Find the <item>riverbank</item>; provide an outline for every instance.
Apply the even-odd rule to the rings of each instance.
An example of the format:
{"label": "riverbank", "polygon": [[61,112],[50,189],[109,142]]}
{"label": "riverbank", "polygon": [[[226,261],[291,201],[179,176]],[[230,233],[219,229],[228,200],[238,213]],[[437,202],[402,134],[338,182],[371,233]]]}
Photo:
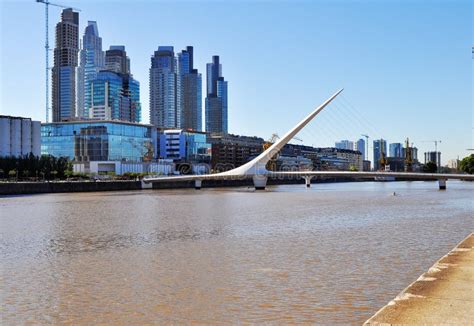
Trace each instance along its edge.
{"label": "riverbank", "polygon": [[473,287],[474,279],[474,233],[471,234],[446,255],[437,262],[426,272],[368,320],[364,325],[420,324],[449,324],[466,325],[471,324],[474,319],[474,291]]}
{"label": "riverbank", "polygon": [[[154,189],[171,189],[194,188],[194,181],[174,182],[162,182],[145,185],[140,181],[132,180],[114,180],[112,181],[61,181],[39,182],[6,182],[0,183],[0,195],[16,195],[29,194],[52,193],[85,192],[116,191],[122,191],[149,189],[150,185]],[[237,180],[209,180],[203,181],[203,188],[226,187],[239,187],[246,186],[253,187],[253,183],[252,179],[241,179]],[[286,179],[268,179],[268,185],[291,184],[304,184],[303,178],[288,178]],[[369,181],[361,179],[340,178],[330,178],[321,180],[313,180],[312,183],[330,183],[336,182]]]}

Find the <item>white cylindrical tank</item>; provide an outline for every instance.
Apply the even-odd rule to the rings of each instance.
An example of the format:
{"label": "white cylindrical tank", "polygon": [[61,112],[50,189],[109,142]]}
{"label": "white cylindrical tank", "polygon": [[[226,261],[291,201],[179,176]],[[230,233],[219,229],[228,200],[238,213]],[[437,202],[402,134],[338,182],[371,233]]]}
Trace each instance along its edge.
{"label": "white cylindrical tank", "polygon": [[11,145],[10,132],[10,119],[7,117],[0,117],[0,157],[10,156],[11,155],[11,151],[10,149]]}

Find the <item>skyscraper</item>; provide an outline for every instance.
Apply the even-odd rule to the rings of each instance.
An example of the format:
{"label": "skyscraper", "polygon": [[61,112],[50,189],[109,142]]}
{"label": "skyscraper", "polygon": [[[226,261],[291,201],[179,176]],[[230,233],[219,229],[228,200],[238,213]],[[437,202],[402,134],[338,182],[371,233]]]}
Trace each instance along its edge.
{"label": "skyscraper", "polygon": [[389,156],[392,157],[400,157],[398,158],[404,157],[403,146],[403,144],[399,143],[391,143],[389,146]]}
{"label": "skyscraper", "polygon": [[180,120],[180,128],[186,129],[190,129],[198,131],[202,131],[202,80],[201,75],[193,66],[193,46],[188,46],[187,48],[178,54],[177,65],[177,114],[180,115],[179,122]]}
{"label": "skyscraper", "polygon": [[153,53],[155,54],[151,57],[150,80],[150,123],[160,128],[180,128],[181,124],[180,117],[177,106],[177,96],[176,91],[177,81],[176,60],[174,54],[174,48],[171,46],[159,46],[158,50]]}
{"label": "skyscraper", "polygon": [[52,69],[52,100],[53,122],[57,122],[72,119],[76,116],[76,71],[78,64],[79,38],[78,30],[79,22],[79,14],[72,9],[68,8],[63,10],[61,16],[61,20],[56,26],[56,42],[54,52],[54,65]]}
{"label": "skyscraper", "polygon": [[382,139],[378,139],[373,141],[373,156],[374,162],[373,167],[374,165],[374,170],[379,170],[380,166],[380,160],[382,156],[383,155],[386,159],[387,155],[387,151],[386,150],[387,146],[386,141]]}
{"label": "skyscraper", "polygon": [[228,83],[222,76],[222,66],[219,61],[219,56],[213,56],[212,63],[207,63],[207,95],[205,105],[205,109],[206,131],[213,133],[222,133],[226,134],[228,131],[228,106],[227,95]]}
{"label": "skyscraper", "polygon": [[89,116],[88,108],[90,107],[91,103],[90,83],[97,77],[97,73],[104,68],[104,53],[102,50],[102,40],[99,35],[96,21],[88,21],[88,25],[85,29],[82,45],[82,48],[80,52],[80,66],[78,70],[78,83],[77,112],[77,116],[83,118],[88,118]]}
{"label": "skyscraper", "polygon": [[95,78],[90,83],[90,101],[88,110],[88,118],[94,119],[113,120],[136,122],[141,122],[141,108],[139,91],[139,82],[135,80],[130,72],[130,59],[126,56],[125,46],[111,46],[110,50],[106,51],[105,63],[105,69],[97,73]]}
{"label": "skyscraper", "polygon": [[122,74],[130,74],[130,60],[125,50],[125,46],[119,45],[110,46],[110,48],[106,51],[105,58],[105,70],[111,71]]}
{"label": "skyscraper", "polygon": [[365,140],[361,138],[356,142],[354,144],[354,150],[361,152],[363,161],[364,160],[368,160],[368,158],[366,156]]}

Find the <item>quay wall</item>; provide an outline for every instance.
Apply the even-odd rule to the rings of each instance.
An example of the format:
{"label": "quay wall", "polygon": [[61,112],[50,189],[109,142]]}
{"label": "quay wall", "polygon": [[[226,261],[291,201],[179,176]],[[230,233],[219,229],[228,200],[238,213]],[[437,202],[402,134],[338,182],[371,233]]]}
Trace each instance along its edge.
{"label": "quay wall", "polygon": [[[31,182],[0,182],[0,196],[9,195],[36,194],[45,193],[87,192],[110,191],[119,191],[142,190],[142,185],[141,181],[125,181],[116,180],[112,181],[99,181],[95,182],[89,181],[79,181]],[[253,183],[252,179],[245,179],[241,180],[206,180],[202,182],[202,188],[223,187],[240,187],[244,186],[253,187]],[[194,188],[194,181],[185,181],[183,182],[159,182],[152,184],[152,189],[169,189]],[[296,184],[304,184],[304,179],[300,178],[288,178],[286,179],[268,179],[267,185]],[[362,179],[340,178],[330,178],[318,180],[315,177],[312,183],[346,182],[353,181],[365,181]],[[374,179],[366,179],[372,181]]]}

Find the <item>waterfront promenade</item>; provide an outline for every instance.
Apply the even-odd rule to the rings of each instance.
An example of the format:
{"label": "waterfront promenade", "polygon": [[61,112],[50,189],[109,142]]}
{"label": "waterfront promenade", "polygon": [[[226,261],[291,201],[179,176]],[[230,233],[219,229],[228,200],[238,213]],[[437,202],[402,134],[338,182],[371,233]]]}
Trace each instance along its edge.
{"label": "waterfront promenade", "polygon": [[474,322],[474,233],[472,233],[451,251],[437,262],[425,273],[409,286],[365,323],[365,325],[411,324],[447,324],[468,325]]}

